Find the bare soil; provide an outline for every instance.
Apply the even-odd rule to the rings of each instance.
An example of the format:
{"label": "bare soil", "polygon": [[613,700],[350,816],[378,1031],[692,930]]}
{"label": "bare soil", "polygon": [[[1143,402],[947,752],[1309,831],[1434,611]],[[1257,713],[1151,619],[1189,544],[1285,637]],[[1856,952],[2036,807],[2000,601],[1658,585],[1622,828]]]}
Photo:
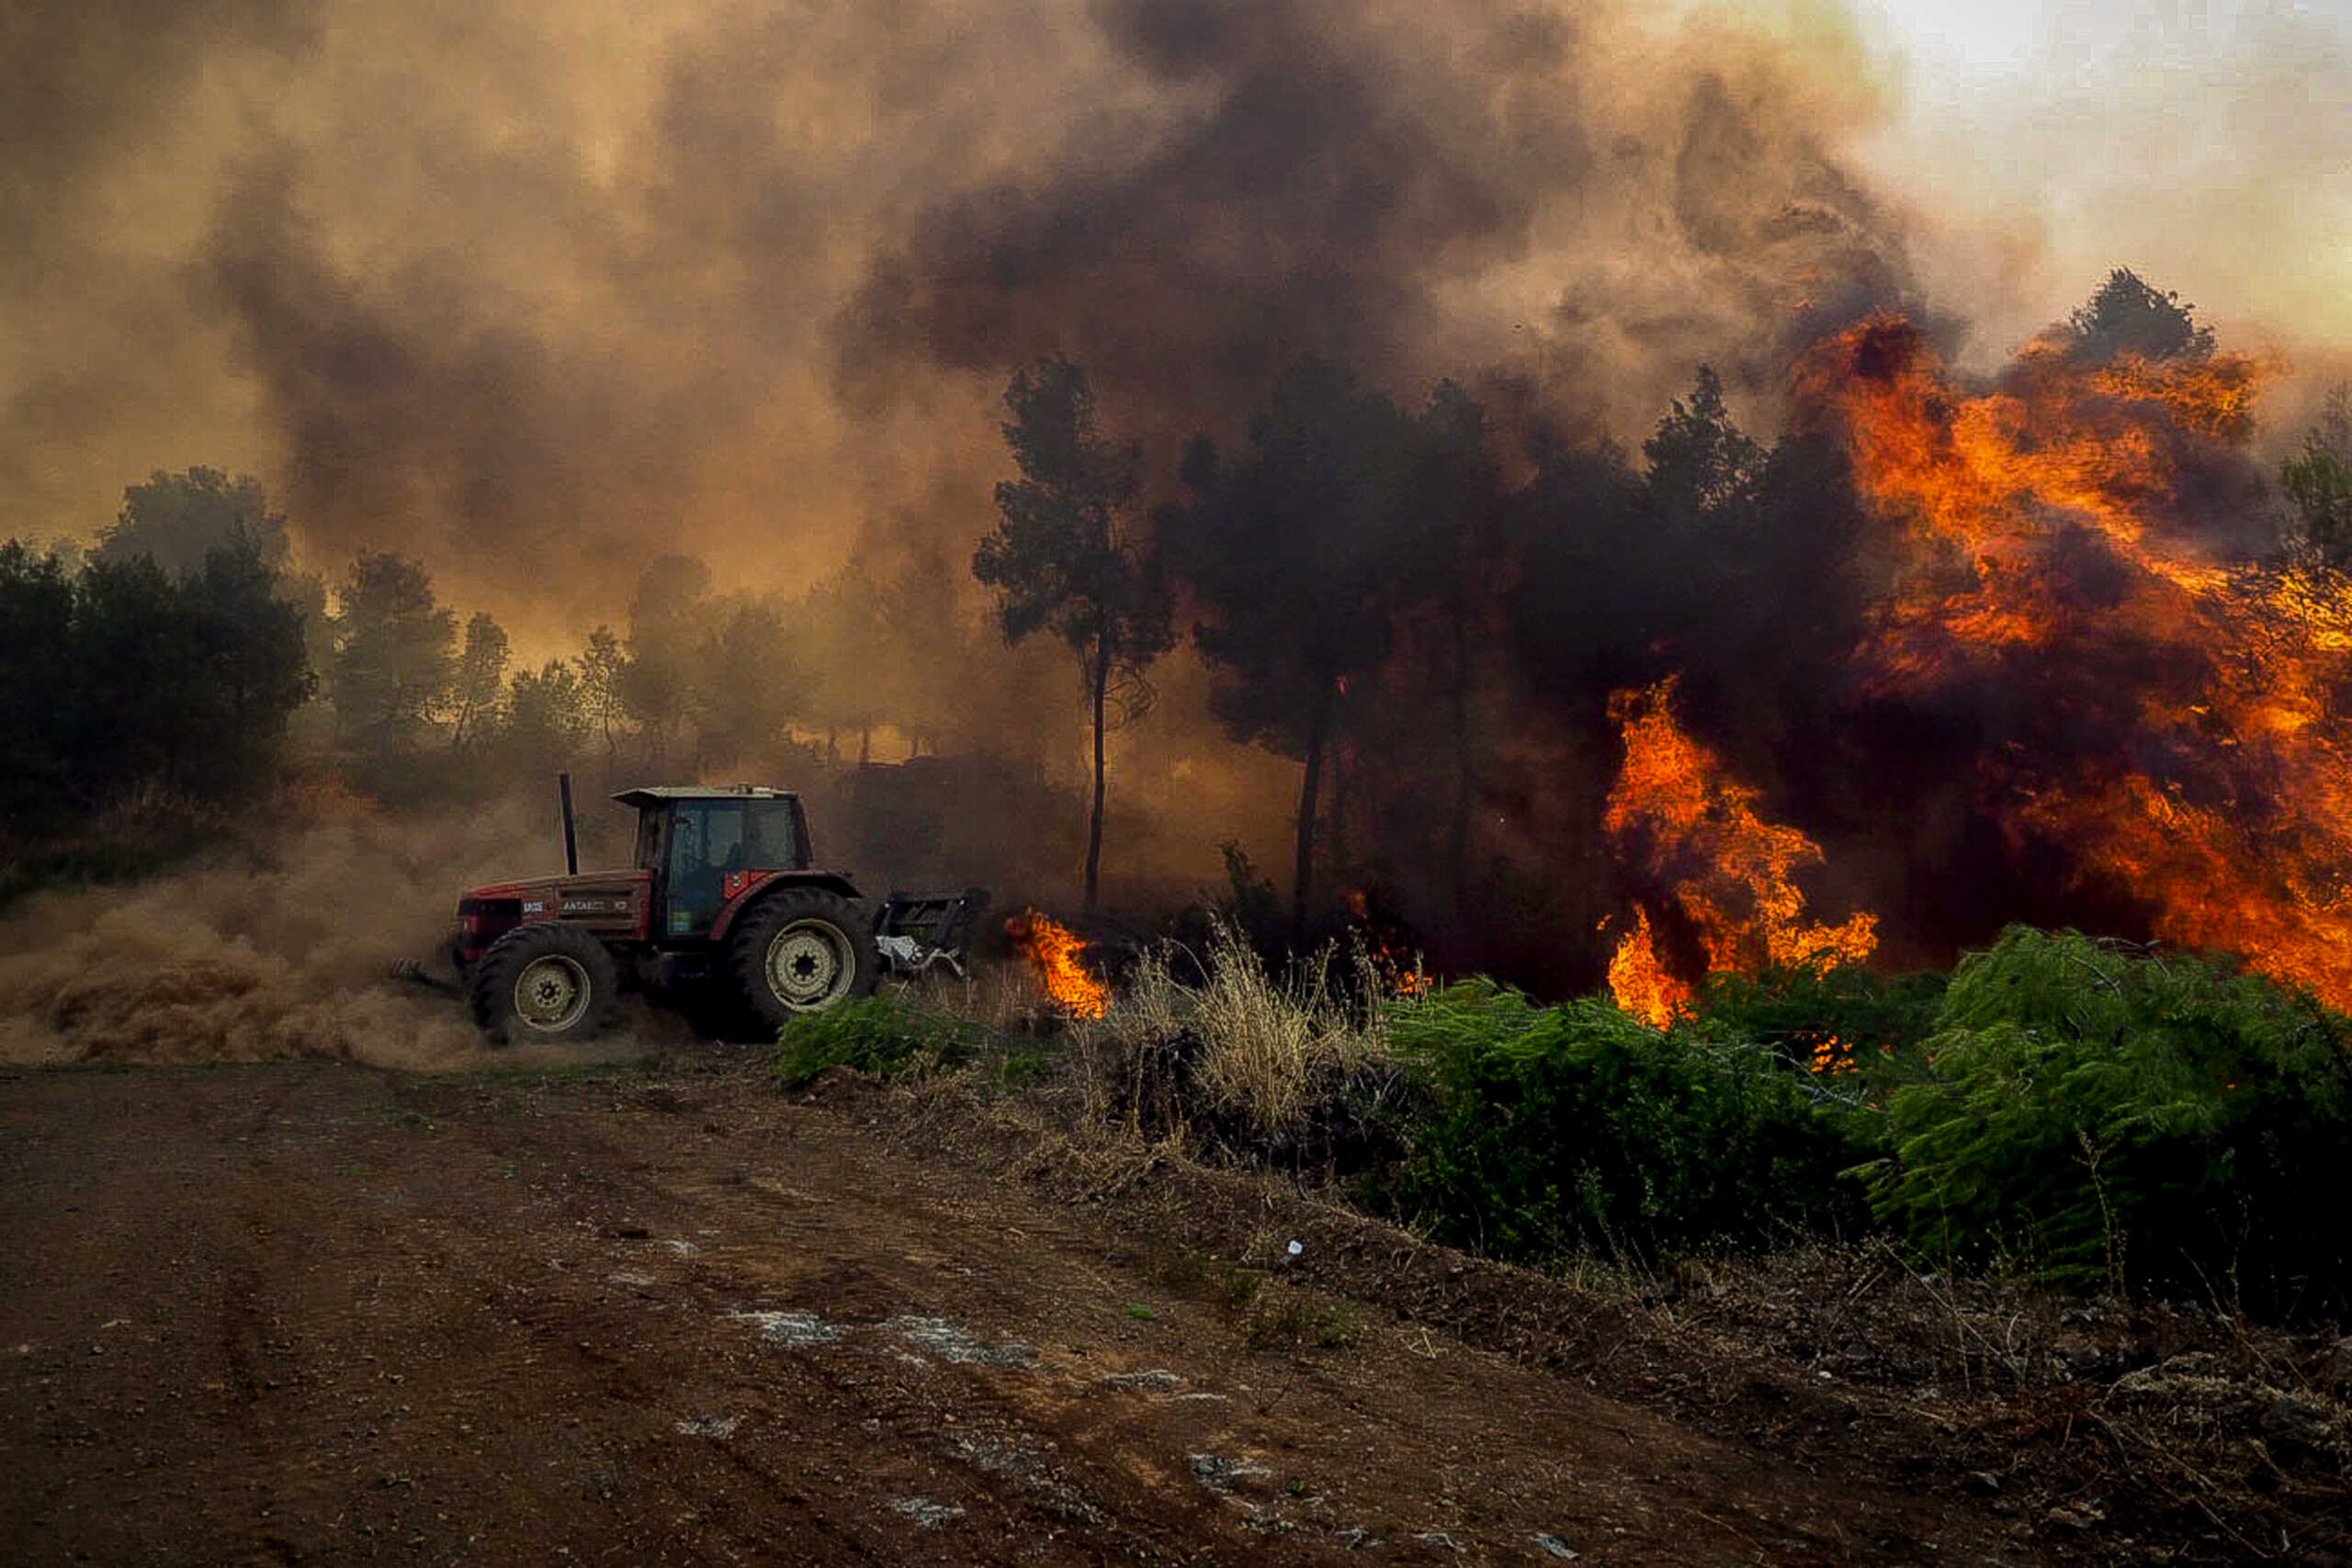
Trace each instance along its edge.
{"label": "bare soil", "polygon": [[1740,1343],[1701,1312],[1669,1335],[1654,1312],[1469,1259],[1273,1182],[1146,1161],[1107,1173],[929,1105],[854,1085],[786,1097],[743,1055],[692,1054],[639,1069],[426,1077],[340,1062],[0,1073],[0,1562],[134,1564],[1567,1562],[1611,1565],[2232,1561],[2210,1529],[2160,1540],[2113,1498],[2046,1495],[2010,1460],[2048,1450],[2056,1430],[1987,1448],[1987,1420],[1939,1416],[1919,1393],[1832,1375],[1784,1345]]}

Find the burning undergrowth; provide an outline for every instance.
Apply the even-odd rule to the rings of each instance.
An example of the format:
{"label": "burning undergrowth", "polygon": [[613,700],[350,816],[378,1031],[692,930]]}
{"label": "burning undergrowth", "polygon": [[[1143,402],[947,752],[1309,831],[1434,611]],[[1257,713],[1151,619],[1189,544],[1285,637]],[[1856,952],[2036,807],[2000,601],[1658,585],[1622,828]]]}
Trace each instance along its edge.
{"label": "burning undergrowth", "polygon": [[1285,1170],[1440,1239],[1490,1256],[1555,1268],[1595,1259],[1656,1278],[1693,1258],[1766,1255],[1808,1242],[1871,1238],[1927,1267],[2114,1293],[2195,1299],[2270,1318],[2325,1317],[2352,1301],[2352,1258],[2340,1230],[2298,1195],[2343,1179],[2352,1111],[2351,1024],[2302,995],[2230,964],[2017,926],[1946,974],[1883,978],[1857,966],[1769,965],[1758,979],[1719,974],[1657,1028],[1598,997],[1547,1006],[1483,979],[1401,995],[1364,954],[1273,971],[1231,935],[1202,953],[1165,943],[1125,965],[1101,1016],[1052,1022],[1036,1011],[989,1025],[946,996],[876,998],[786,1032],[786,1077],[803,1083],[830,1065],[976,1089],[1099,1152],[1159,1147],[1213,1162]]}

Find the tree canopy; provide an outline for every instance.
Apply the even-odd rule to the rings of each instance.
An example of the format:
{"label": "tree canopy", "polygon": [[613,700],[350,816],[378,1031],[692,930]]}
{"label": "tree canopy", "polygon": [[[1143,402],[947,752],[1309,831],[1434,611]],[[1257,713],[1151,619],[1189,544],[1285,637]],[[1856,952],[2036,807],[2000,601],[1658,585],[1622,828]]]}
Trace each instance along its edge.
{"label": "tree canopy", "polygon": [[339,732],[355,750],[382,761],[414,751],[431,720],[449,697],[458,674],[456,615],[439,604],[424,565],[390,552],[362,550],[336,592],[335,649],[328,684]]}
{"label": "tree canopy", "polygon": [[2352,568],[2352,383],[2339,383],[2330,389],[2320,419],[2307,433],[2300,451],[2282,464],[2281,484],[2298,519],[2302,546],[2322,563],[2338,570]]}
{"label": "tree canopy", "polygon": [[226,802],[270,784],[280,756],[288,717],[311,694],[300,613],[277,596],[277,578],[250,538],[237,537],[207,551],[191,572],[169,572],[144,552],[121,559],[93,559],[74,574],[57,558],[12,541],[0,546],[0,808],[19,824],[54,819],[63,812],[94,810],[148,790],[196,804]]}
{"label": "tree canopy", "polygon": [[1069,360],[1043,360],[1015,374],[1003,400],[1012,417],[1001,429],[1023,477],[996,486],[999,525],[979,543],[971,566],[977,580],[996,591],[1000,626],[1009,643],[1048,630],[1077,656],[1089,706],[1093,750],[1093,785],[1084,877],[1084,904],[1090,911],[1097,902],[1105,791],[1104,739],[1115,698],[1130,716],[1148,701],[1145,671],[1172,644],[1171,599],[1155,551],[1121,526],[1139,492],[1140,448],[1102,434],[1086,371]]}
{"label": "tree canopy", "polygon": [[1264,743],[1302,760],[1293,889],[1293,926],[1304,930],[1312,897],[1317,823],[1323,767],[1347,681],[1374,669],[1391,645],[1391,608],[1408,511],[1402,503],[1415,446],[1410,421],[1385,395],[1360,385],[1352,370],[1311,359],[1284,373],[1250,426],[1246,448],[1228,461],[1205,436],[1194,440],[1182,468],[1189,500],[1163,515],[1163,543],[1203,612],[1194,640],[1218,675],[1211,705],[1235,738]]}
{"label": "tree canopy", "polygon": [[2215,344],[2212,329],[2195,323],[2192,307],[2180,302],[2177,293],[2154,289],[2128,268],[2116,268],[2086,305],[2070,313],[2064,331],[2070,353],[2079,360],[2101,364],[2129,354],[2151,360],[2206,358],[2212,354]]}
{"label": "tree canopy", "polygon": [[202,571],[206,557],[213,550],[245,543],[257,561],[275,574],[284,572],[290,553],[286,517],[271,511],[262,484],[250,475],[229,476],[219,470],[198,466],[176,474],[156,469],[146,483],[127,486],[118,520],[101,535],[93,557],[102,561],[119,562],[148,555],[167,573],[189,575]]}

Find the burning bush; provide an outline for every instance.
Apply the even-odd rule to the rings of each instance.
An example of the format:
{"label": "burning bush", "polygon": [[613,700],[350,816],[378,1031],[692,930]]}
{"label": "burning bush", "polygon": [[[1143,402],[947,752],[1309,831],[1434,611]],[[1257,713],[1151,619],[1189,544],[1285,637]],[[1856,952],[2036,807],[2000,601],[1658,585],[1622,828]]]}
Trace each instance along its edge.
{"label": "burning bush", "polygon": [[1600,997],[1545,1008],[1485,979],[1398,997],[1368,955],[1349,965],[1335,950],[1279,975],[1232,931],[1220,930],[1203,956],[1171,943],[1138,954],[1099,1018],[1023,1017],[1046,1042],[970,1017],[984,990],[873,998],[797,1022],[784,1032],[778,1076],[798,1084],[840,1063],[885,1076],[1001,1065],[998,1083],[1028,1077],[1061,1047],[1043,1095],[1090,1137],[1176,1142],[1198,1156],[1366,1179],[1382,1205],[1439,1239],[1499,1258],[1541,1262],[1589,1254],[1647,1269],[1696,1251],[1770,1251],[1814,1236],[1882,1235],[1940,1268],[2012,1269],[2062,1286],[2187,1295],[2271,1315],[2335,1311],[2352,1302],[2352,1241],[2310,1196],[2352,1181],[2352,1021],[2226,959],[2156,953],[2018,927],[1945,975],[1894,976],[1818,962],[1712,977],[1691,1006],[1661,1031]]}
{"label": "burning bush", "polygon": [[1770,967],[1759,974],[1719,973],[1709,977],[1700,996],[1697,1011],[1719,1031],[1768,1046],[1790,1065],[1817,1071],[1849,1071],[1889,1055],[1916,1055],[1917,1047],[1936,1027],[1948,979],[1940,971],[1885,976],[1858,965],[1799,964]]}

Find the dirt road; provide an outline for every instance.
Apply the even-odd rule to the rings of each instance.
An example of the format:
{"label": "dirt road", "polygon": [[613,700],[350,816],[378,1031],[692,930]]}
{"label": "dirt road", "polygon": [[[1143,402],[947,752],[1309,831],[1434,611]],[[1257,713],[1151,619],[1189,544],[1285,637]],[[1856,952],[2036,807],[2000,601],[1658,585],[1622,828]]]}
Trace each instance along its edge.
{"label": "dirt road", "polygon": [[859,1098],[796,1105],[745,1066],[660,1074],[426,1077],[335,1064],[0,1073],[0,1559],[25,1563],[615,1563],[1572,1562],[1603,1565],[2019,1561],[1982,1521],[1941,1501],[1811,1475],[1765,1446],[1741,1449],[1367,1305],[1310,1291],[1221,1253],[879,1134]]}

